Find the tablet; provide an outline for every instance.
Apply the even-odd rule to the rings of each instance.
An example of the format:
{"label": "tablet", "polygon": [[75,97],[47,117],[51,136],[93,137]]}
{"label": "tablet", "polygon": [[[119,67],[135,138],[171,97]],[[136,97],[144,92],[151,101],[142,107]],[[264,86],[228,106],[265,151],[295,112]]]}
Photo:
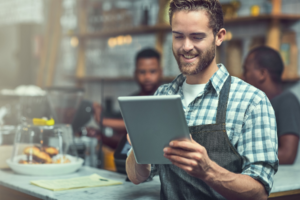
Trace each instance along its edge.
{"label": "tablet", "polygon": [[164,152],[163,151],[164,147],[168,146],[171,140],[183,138],[190,138],[189,131],[184,114],[180,96],[178,95],[169,95],[167,96],[148,96],[126,97],[119,97],[118,99],[121,111],[132,145],[136,161],[139,164],[172,164],[169,160],[163,156]]}

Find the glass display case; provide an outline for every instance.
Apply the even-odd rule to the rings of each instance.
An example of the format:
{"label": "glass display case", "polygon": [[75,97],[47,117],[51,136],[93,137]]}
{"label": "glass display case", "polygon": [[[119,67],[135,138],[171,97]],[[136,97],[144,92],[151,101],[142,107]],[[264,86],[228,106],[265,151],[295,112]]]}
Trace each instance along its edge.
{"label": "glass display case", "polygon": [[18,173],[30,175],[59,175],[73,172],[80,168],[83,162],[82,158],[78,158],[76,148],[75,148],[71,126],[62,124],[49,126],[45,125],[35,125],[28,123],[24,123],[18,127],[15,137],[13,153],[11,159],[7,160],[8,165],[16,172]]}

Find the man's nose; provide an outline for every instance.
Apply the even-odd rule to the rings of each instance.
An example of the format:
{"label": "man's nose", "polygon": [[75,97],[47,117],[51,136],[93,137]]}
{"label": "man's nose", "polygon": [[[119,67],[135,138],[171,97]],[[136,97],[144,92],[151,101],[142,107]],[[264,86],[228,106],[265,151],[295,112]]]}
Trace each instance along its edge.
{"label": "man's nose", "polygon": [[185,39],[183,47],[183,50],[186,52],[190,52],[193,48],[193,44],[191,40],[187,38],[188,39]]}
{"label": "man's nose", "polygon": [[145,79],[147,79],[147,80],[151,78],[151,74],[152,73],[149,72],[145,73]]}

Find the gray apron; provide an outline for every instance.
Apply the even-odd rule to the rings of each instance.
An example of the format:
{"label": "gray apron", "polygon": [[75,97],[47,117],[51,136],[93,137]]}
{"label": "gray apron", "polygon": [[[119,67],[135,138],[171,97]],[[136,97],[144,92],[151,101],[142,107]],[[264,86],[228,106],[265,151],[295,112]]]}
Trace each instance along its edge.
{"label": "gray apron", "polygon": [[[189,127],[189,130],[194,140],[206,148],[209,158],[225,169],[235,173],[241,173],[242,169],[242,158],[231,143],[227,135],[225,121],[226,123],[226,113],[231,81],[231,77],[229,76],[224,84],[220,93],[216,120],[216,124],[202,125]],[[183,170],[174,165],[156,165],[160,177],[161,185],[161,195],[160,193],[161,200],[193,200],[222,199],[226,199],[215,191],[205,183],[203,181],[188,174]]]}

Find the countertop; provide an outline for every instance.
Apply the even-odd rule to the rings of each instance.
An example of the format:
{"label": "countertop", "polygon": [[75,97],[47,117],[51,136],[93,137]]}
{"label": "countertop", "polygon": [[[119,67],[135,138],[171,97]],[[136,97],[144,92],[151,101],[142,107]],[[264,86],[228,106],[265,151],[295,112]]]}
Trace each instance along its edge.
{"label": "countertop", "polygon": [[279,168],[277,173],[275,174],[274,179],[274,184],[271,193],[284,192],[284,191],[299,190],[300,188],[300,164],[296,164],[294,165],[279,165]]}
{"label": "countertop", "polygon": [[[159,177],[155,177],[152,181],[138,185],[134,185],[133,183],[125,181],[126,176],[121,174],[104,170],[87,167],[83,167],[75,173],[67,175],[52,177],[29,176],[17,174],[10,170],[0,170],[0,185],[46,200],[66,200],[83,199],[94,200],[98,199],[117,200],[117,199],[128,200],[136,199],[139,200],[150,200],[159,199],[160,191],[160,184]],[[65,179],[94,174],[95,173],[106,178],[123,182],[123,184],[119,185],[104,187],[87,188],[55,192],[35,186],[30,184],[30,181],[35,180],[42,180]],[[274,177],[274,185],[271,193],[277,193],[295,190],[300,190],[300,165],[293,165],[291,166],[279,166],[279,169],[277,173]]]}
{"label": "countertop", "polygon": [[[155,177],[152,181],[148,182],[138,185],[134,185],[133,183],[125,181],[126,176],[125,175],[112,172],[105,170],[97,169],[89,167],[83,167],[75,173],[67,175],[51,177],[43,176],[45,177],[37,176],[29,176],[17,174],[10,170],[0,170],[0,185],[28,194],[41,199],[48,200],[73,200],[80,199],[97,200],[101,199],[110,200],[130,200],[134,199],[143,200],[150,200],[159,199],[160,191],[160,186],[159,177]],[[95,173],[103,177],[123,182],[123,184],[121,185],[102,187],[89,188],[60,191],[55,192],[35,186],[30,184],[30,181],[35,180],[47,180],[64,179],[73,178],[81,176],[87,176]]]}

